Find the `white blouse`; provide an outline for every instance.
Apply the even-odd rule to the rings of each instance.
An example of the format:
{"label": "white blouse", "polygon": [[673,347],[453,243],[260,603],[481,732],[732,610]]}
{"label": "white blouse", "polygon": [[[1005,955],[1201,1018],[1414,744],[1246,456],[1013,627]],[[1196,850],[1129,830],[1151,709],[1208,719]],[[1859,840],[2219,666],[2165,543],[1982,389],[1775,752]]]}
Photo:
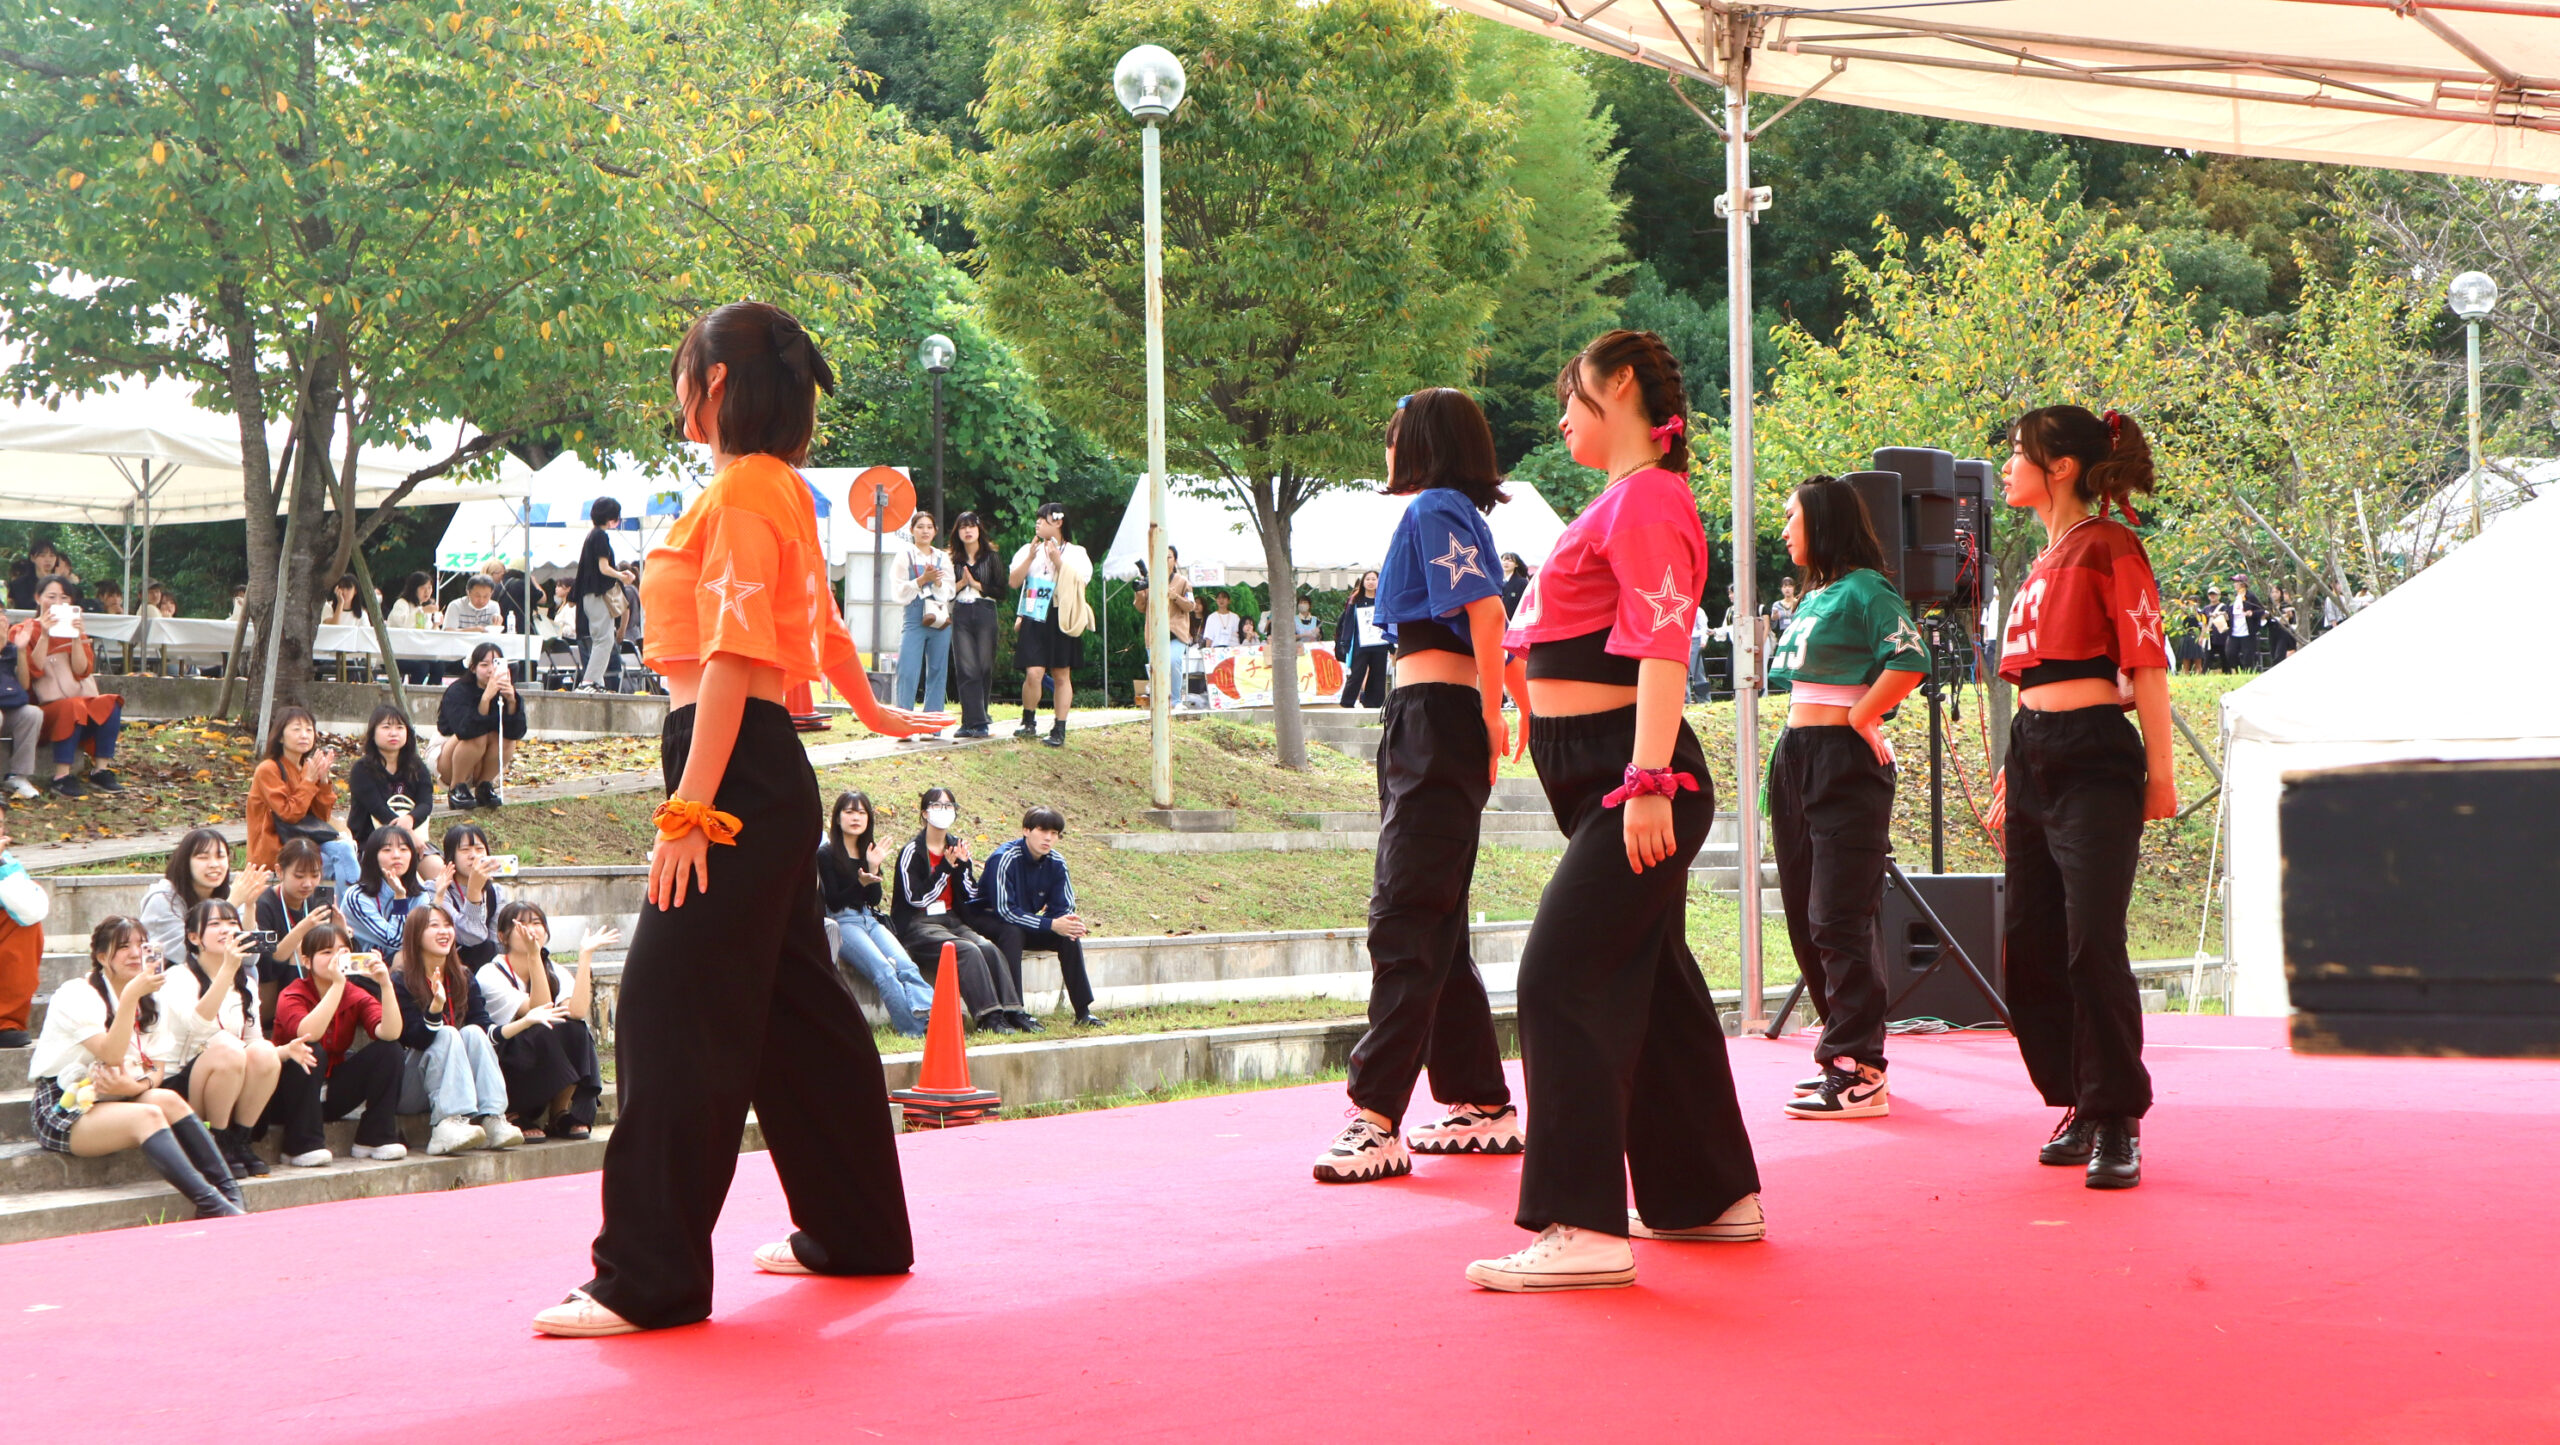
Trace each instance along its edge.
{"label": "white blouse", "polygon": [[257,998],[254,985],[245,1007],[238,986],[227,989],[215,1019],[206,1020],[197,1011],[203,995],[193,969],[185,964],[174,964],[168,970],[166,982],[157,994],[158,1017],[146,1049],[162,1069],[173,1073],[200,1055],[217,1034],[226,1034],[245,1043],[257,1037],[259,1027]]}
{"label": "white blouse", "polygon": [[[43,1028],[29,1058],[29,1081],[50,1077],[66,1092],[87,1078],[94,1060],[85,1041],[109,1031],[113,1010],[85,972],[61,984],[51,996]],[[128,1066],[140,1070],[153,1062],[138,1027],[127,1057]]]}

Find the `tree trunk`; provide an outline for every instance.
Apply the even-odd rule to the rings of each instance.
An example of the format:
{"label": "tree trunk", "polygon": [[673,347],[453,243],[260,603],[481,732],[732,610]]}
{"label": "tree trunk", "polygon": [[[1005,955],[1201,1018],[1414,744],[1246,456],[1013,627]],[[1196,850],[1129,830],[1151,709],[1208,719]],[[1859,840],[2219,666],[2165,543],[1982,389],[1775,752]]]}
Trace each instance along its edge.
{"label": "tree trunk", "polygon": [[1273,625],[1266,639],[1273,670],[1273,704],[1277,760],[1282,767],[1302,771],[1307,767],[1307,746],[1298,690],[1297,663],[1299,648],[1294,625],[1295,576],[1290,543],[1296,492],[1293,477],[1285,471],[1275,478],[1254,478],[1251,487],[1256,523],[1265,551],[1267,583]]}

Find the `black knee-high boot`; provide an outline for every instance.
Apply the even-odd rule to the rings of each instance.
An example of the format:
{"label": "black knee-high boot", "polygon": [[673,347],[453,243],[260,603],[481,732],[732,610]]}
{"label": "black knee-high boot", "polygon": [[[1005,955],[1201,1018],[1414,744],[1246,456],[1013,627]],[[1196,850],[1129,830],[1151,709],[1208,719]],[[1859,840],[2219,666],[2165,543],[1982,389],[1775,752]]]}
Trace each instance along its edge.
{"label": "black knee-high boot", "polygon": [[213,1136],[197,1115],[189,1114],[172,1126],[188,1158],[207,1182],[213,1186],[240,1212],[246,1213],[242,1194],[229,1166]]}
{"label": "black knee-high boot", "polygon": [[242,1215],[247,1211],[209,1182],[190,1160],[174,1129],[163,1128],[152,1133],[140,1146],[140,1151],[156,1172],[194,1206],[199,1219]]}

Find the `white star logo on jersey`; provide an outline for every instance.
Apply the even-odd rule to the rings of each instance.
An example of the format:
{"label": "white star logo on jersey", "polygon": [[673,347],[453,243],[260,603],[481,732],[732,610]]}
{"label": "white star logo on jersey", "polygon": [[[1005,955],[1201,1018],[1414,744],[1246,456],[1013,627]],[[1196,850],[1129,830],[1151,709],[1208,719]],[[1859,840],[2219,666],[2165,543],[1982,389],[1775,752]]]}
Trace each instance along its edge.
{"label": "white star logo on jersey", "polygon": [[1460,537],[1453,533],[1448,535],[1449,550],[1441,557],[1433,559],[1431,563],[1449,569],[1448,586],[1455,588],[1464,576],[1473,575],[1483,578],[1488,577],[1478,564],[1479,549],[1462,541]]}
{"label": "white star logo on jersey", "polygon": [[736,616],[743,630],[750,626],[742,607],[746,600],[764,589],[764,584],[734,578],[734,557],[728,560],[723,573],[719,578],[704,581],[703,587],[721,599],[720,611]]}
{"label": "white star logo on jersey", "polygon": [[1634,593],[1651,607],[1653,614],[1653,630],[1659,631],[1669,627],[1685,626],[1685,615],[1693,602],[1679,590],[1674,572],[1667,566],[1662,589],[1650,592],[1639,589]]}
{"label": "white star logo on jersey", "polygon": [[1909,618],[1904,617],[1897,620],[1897,624],[1886,640],[1886,652],[1897,653],[1906,650],[1925,653],[1926,649],[1922,638]]}
{"label": "white star logo on jersey", "polygon": [[2125,610],[2136,629],[2135,642],[2137,646],[2146,640],[2156,645],[2163,643],[2160,629],[2161,613],[2148,595],[2138,598],[2136,605]]}

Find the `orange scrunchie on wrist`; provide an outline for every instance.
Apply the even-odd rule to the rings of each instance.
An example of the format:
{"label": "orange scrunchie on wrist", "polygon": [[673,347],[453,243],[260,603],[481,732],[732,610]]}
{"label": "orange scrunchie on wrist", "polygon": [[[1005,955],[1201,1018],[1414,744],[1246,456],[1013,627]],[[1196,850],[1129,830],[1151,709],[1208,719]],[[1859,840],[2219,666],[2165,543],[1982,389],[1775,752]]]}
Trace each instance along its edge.
{"label": "orange scrunchie on wrist", "polygon": [[669,796],[655,811],[654,818],[660,839],[670,841],[681,837],[699,827],[713,844],[733,845],[742,825],[736,816],[718,810],[708,803]]}

